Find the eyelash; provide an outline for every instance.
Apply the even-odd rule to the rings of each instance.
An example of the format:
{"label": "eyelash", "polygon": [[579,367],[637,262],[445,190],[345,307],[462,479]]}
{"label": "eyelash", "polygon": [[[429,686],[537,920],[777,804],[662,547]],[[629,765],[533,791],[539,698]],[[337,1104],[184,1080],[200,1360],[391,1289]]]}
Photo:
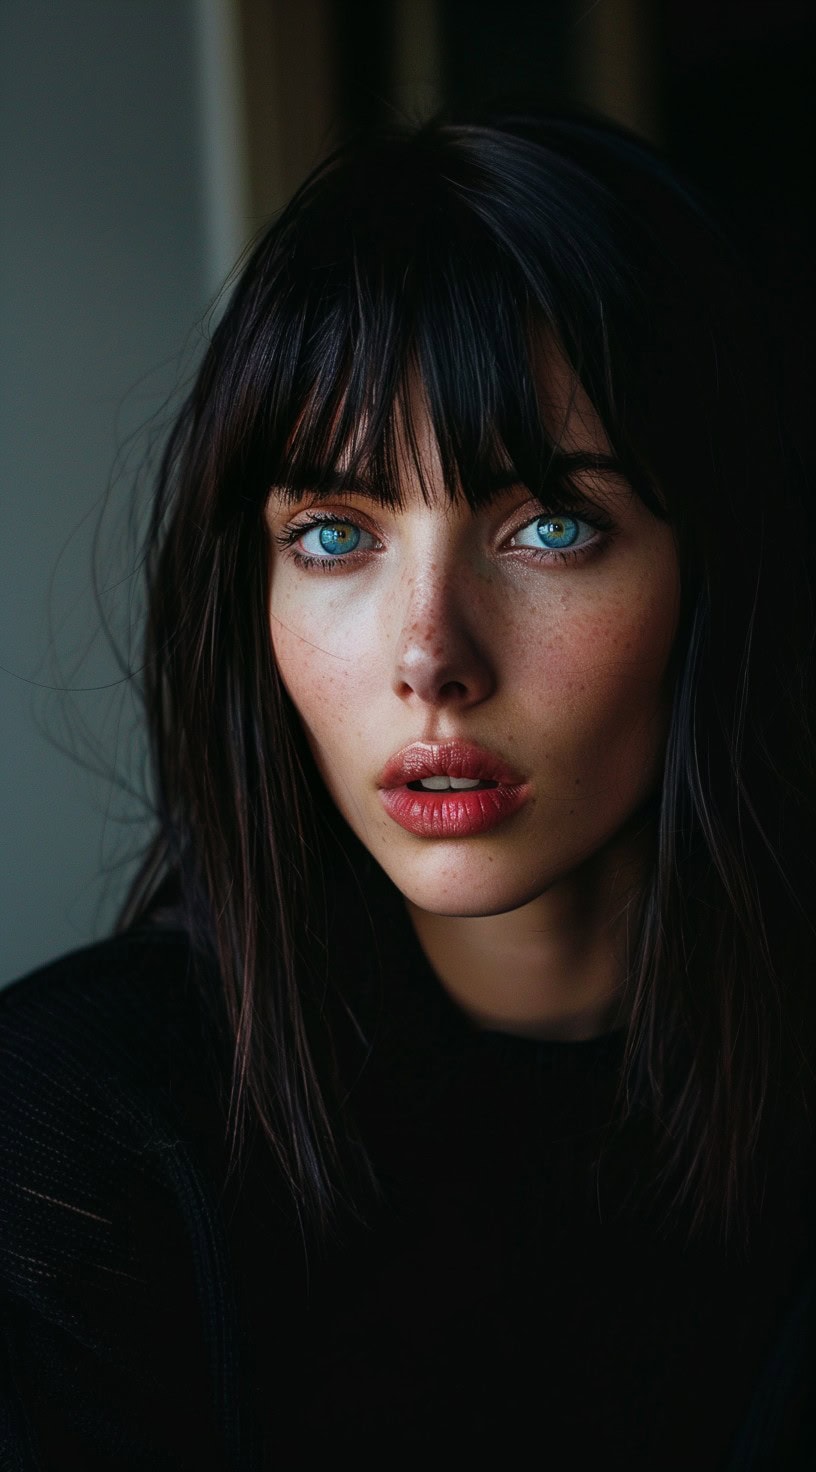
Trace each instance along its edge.
{"label": "eyelash", "polygon": [[[330,525],[349,525],[362,532],[367,530],[350,516],[331,515],[317,512],[309,512],[300,520],[285,527],[280,534],[274,536],[275,541],[298,568],[307,571],[339,572],[341,564],[356,563],[359,554],[353,551],[343,556],[316,557],[293,549],[299,538],[314,527]],[[539,549],[527,547],[518,549],[530,554],[539,561],[550,564],[554,561],[565,563],[577,562],[607,546],[614,532],[614,522],[603,512],[595,508],[579,517],[576,512],[573,519],[604,534],[573,549]],[[522,524],[511,534],[516,536],[547,512],[543,511]]]}

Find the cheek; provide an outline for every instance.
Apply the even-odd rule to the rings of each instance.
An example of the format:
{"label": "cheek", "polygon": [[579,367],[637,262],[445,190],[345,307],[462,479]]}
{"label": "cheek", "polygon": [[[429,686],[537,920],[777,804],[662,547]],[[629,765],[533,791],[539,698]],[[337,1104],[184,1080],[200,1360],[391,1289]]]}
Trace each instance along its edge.
{"label": "cheek", "polygon": [[622,596],[604,601],[594,608],[564,609],[540,648],[538,660],[530,666],[528,682],[532,695],[532,715],[546,742],[546,754],[554,775],[583,784],[585,792],[596,790],[613,775],[634,777],[648,769],[662,748],[668,719],[667,668],[676,626],[675,586],[670,578],[667,585],[643,589],[640,597]]}
{"label": "cheek", "polygon": [[302,721],[313,752],[323,768],[334,752],[340,753],[348,746],[359,749],[363,713],[366,709],[368,689],[374,682],[375,652],[367,646],[364,626],[360,620],[349,627],[330,607],[324,606],[318,618],[308,606],[300,608],[296,599],[273,596],[270,606],[270,629],[273,652],[282,681]]}

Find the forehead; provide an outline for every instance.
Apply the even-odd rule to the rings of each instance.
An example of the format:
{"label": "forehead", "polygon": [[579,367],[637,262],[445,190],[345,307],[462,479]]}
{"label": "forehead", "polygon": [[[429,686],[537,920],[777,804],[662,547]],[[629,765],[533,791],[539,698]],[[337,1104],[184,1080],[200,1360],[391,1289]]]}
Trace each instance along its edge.
{"label": "forehead", "polygon": [[590,451],[602,455],[611,455],[611,446],[601,418],[586,391],[578,375],[569,364],[565,355],[547,337],[535,343],[532,354],[537,396],[543,421],[549,437],[558,448],[566,452]]}
{"label": "forehead", "polygon": [[[603,423],[578,374],[571,366],[564,352],[554,343],[551,333],[537,335],[531,347],[529,362],[531,383],[544,429],[553,446],[565,451],[585,450],[608,454],[611,448]],[[394,417],[398,440],[405,449],[415,447],[423,455],[432,458],[437,444],[429,402],[429,391],[417,372],[412,372],[408,377],[404,391],[397,396],[394,406]]]}
{"label": "forehead", "polygon": [[[391,404],[384,426],[375,427],[368,409],[350,420],[344,440],[339,432],[340,418],[346,407],[341,398],[322,437],[329,453],[309,453],[312,440],[321,438],[301,429],[310,409],[304,409],[289,440],[290,456],[284,474],[275,477],[274,493],[284,501],[295,501],[305,493],[326,497],[343,491],[391,505],[420,494],[426,502],[466,500],[472,505],[491,501],[506,488],[534,481],[517,466],[497,427],[485,414],[477,453],[471,453],[465,465],[451,457],[450,446],[458,442],[458,427],[448,412],[442,425],[434,422],[430,391],[417,371],[412,371]],[[580,381],[562,353],[543,341],[535,346],[529,364],[544,455],[544,471],[537,479],[548,481],[548,490],[578,470],[620,473],[600,417]],[[439,441],[447,441],[447,455]]]}

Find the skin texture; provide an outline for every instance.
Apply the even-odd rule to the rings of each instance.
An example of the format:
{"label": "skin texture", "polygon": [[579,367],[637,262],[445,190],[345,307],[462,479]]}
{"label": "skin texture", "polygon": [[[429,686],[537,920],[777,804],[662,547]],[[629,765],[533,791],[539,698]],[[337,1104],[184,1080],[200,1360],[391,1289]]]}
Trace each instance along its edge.
{"label": "skin texture", "polygon": [[[419,395],[412,407],[423,479],[433,494],[426,505],[416,463],[404,456],[405,509],[385,510],[363,495],[343,493],[328,501],[303,494],[294,505],[272,491],[267,512],[271,535],[270,630],[277,663],[329,792],[343,816],[404,896],[417,935],[443,986],[479,1025],[538,1036],[582,1039],[617,1024],[626,1013],[627,919],[650,860],[652,832],[641,810],[660,782],[670,701],[667,667],[677,625],[680,587],[672,529],[652,516],[619,476],[595,471],[580,474],[581,491],[615,522],[609,534],[581,524],[579,542],[596,541],[588,556],[569,562],[537,557],[535,527],[542,509],[522,485],[509,488],[477,512],[445,498],[434,440]],[[516,767],[530,784],[530,801],[492,831],[474,837],[428,838],[406,833],[382,808],[376,780],[385,762],[406,743],[456,738],[475,740]],[[561,448],[610,454],[608,442],[591,404],[558,364],[550,365],[542,398],[544,411],[559,427]],[[332,559],[331,569],[297,567],[291,552],[320,553],[319,533],[304,525],[300,541],[286,549],[279,538],[312,507],[364,530],[357,552]]]}

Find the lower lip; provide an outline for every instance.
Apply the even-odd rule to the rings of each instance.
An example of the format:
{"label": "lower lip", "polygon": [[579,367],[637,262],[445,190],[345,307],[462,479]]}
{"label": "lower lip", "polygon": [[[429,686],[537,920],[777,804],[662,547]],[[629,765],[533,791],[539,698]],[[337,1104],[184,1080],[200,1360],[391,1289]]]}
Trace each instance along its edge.
{"label": "lower lip", "polygon": [[415,790],[404,786],[380,789],[380,796],[387,812],[401,827],[420,837],[447,839],[473,836],[489,831],[518,811],[526,802],[530,794],[526,784],[490,788],[437,791]]}

